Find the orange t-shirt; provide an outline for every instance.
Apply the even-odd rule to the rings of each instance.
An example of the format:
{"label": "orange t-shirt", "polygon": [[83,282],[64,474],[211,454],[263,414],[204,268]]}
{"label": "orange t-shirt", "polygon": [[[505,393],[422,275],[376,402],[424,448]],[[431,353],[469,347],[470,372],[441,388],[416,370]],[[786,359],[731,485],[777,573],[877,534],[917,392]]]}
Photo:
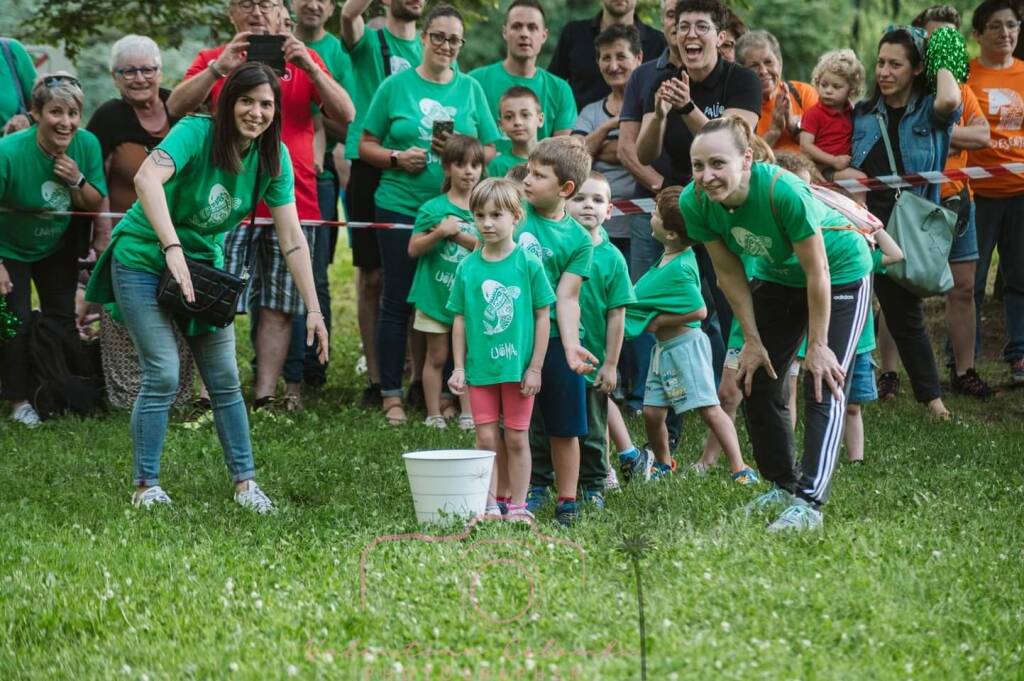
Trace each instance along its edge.
{"label": "orange t-shirt", "polygon": [[[985,117],[984,113],[973,90],[965,84],[961,86],[961,90],[963,110],[961,118],[961,124],[966,124],[976,117]],[[960,169],[968,166],[968,151],[963,149],[960,153],[948,156],[945,170]],[[941,200],[960,193],[965,182],[955,181],[941,185]],[[973,195],[970,184],[967,182],[969,192]]]}
{"label": "orange t-shirt", "polygon": [[[991,148],[967,152],[969,165],[989,165],[1013,162],[1024,162],[1024,61],[1014,59],[1010,67],[1003,69],[990,69],[982,65],[978,58],[971,62],[968,84],[976,96],[984,114],[990,123],[992,143]],[[971,181],[974,192],[983,197],[1000,198],[1024,194],[1024,177],[1012,175]]]}
{"label": "orange t-shirt", "polygon": [[[789,96],[790,112],[801,117],[806,109],[818,102],[818,96],[816,90],[809,84],[797,81],[788,81],[780,83],[779,87],[787,89]],[[762,108],[756,132],[762,138],[771,126],[771,120],[775,105],[775,96],[771,96],[766,100],[762,100]],[[776,142],[772,146],[773,150],[779,152],[800,152],[799,141],[791,136],[788,130],[783,130]],[[791,84],[799,96],[800,102],[795,98],[793,93],[785,83]]]}

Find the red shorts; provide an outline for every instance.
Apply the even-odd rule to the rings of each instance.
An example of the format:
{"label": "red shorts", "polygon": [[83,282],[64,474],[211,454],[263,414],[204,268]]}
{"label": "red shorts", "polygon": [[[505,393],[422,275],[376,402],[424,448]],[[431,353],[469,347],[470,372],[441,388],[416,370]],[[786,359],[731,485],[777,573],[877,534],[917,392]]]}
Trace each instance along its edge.
{"label": "red shorts", "polygon": [[469,394],[475,425],[484,425],[499,422],[499,416],[503,416],[505,427],[514,430],[529,430],[534,400],[534,396],[525,396],[520,393],[520,383],[506,382],[487,386],[469,386]]}

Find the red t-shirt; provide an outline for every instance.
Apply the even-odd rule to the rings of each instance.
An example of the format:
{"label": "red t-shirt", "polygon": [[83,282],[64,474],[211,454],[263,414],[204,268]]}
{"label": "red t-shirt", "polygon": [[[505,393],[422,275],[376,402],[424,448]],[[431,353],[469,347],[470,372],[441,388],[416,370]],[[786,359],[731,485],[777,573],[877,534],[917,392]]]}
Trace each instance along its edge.
{"label": "red t-shirt", "polygon": [[[321,216],[317,199],[317,187],[313,156],[313,142],[314,136],[312,104],[320,105],[320,97],[315,85],[305,71],[291,63],[286,63],[284,76],[280,77],[282,118],[282,141],[290,153],[294,171],[296,206],[299,218],[305,220],[320,220]],[[188,79],[201,72],[223,52],[225,45],[201,51],[185,73],[185,78]],[[215,104],[223,87],[225,79],[218,79],[210,93],[210,100]],[[327,74],[326,66],[315,52],[310,51],[311,58]],[[265,205],[261,202],[257,211],[259,217],[269,217],[270,213]]]}
{"label": "red t-shirt", "polygon": [[801,120],[801,130],[815,135],[814,144],[824,152],[837,156],[844,155],[850,155],[853,129],[852,106],[848,105],[846,109],[839,111],[825,106],[819,102],[813,105],[806,110]]}

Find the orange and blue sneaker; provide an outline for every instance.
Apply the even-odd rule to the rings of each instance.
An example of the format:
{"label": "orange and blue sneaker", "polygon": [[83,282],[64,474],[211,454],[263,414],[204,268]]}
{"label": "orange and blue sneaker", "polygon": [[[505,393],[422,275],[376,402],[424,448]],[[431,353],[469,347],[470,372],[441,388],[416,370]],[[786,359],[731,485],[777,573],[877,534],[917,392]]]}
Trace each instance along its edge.
{"label": "orange and blue sneaker", "polygon": [[730,475],[732,481],[744,486],[749,486],[758,484],[760,481],[759,477],[755,471],[748,467],[746,467]]}
{"label": "orange and blue sneaker", "polygon": [[669,465],[656,461],[652,462],[649,480],[659,480],[668,477],[674,473],[678,465],[674,457]]}
{"label": "orange and blue sneaker", "polygon": [[654,459],[653,454],[649,449],[645,448],[641,449],[635,448],[628,452],[624,452],[619,455],[619,463],[623,486],[635,478],[641,481],[649,480],[651,476],[651,465]]}

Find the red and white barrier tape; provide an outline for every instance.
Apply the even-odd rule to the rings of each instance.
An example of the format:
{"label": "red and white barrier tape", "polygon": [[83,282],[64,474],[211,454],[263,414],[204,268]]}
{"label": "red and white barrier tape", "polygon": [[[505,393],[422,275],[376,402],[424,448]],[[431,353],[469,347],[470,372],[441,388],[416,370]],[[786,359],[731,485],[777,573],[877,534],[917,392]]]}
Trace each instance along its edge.
{"label": "red and white barrier tape", "polygon": [[[961,181],[1024,175],[1024,163],[1007,163],[998,165],[976,166],[932,172],[916,173],[904,175],[890,175],[833,181],[822,186],[845,190],[852,193],[862,193],[879,190],[888,190]],[[413,226],[409,224],[315,220],[301,220],[300,225],[315,227],[319,226],[342,227],[357,229],[396,229],[411,230]],[[613,201],[612,217],[617,216],[654,213],[655,201],[652,197]],[[70,211],[47,211],[39,215],[94,217],[114,219],[123,217],[125,213]],[[257,218],[256,225],[273,225],[271,218]],[[19,212],[0,207],[0,212]]]}

